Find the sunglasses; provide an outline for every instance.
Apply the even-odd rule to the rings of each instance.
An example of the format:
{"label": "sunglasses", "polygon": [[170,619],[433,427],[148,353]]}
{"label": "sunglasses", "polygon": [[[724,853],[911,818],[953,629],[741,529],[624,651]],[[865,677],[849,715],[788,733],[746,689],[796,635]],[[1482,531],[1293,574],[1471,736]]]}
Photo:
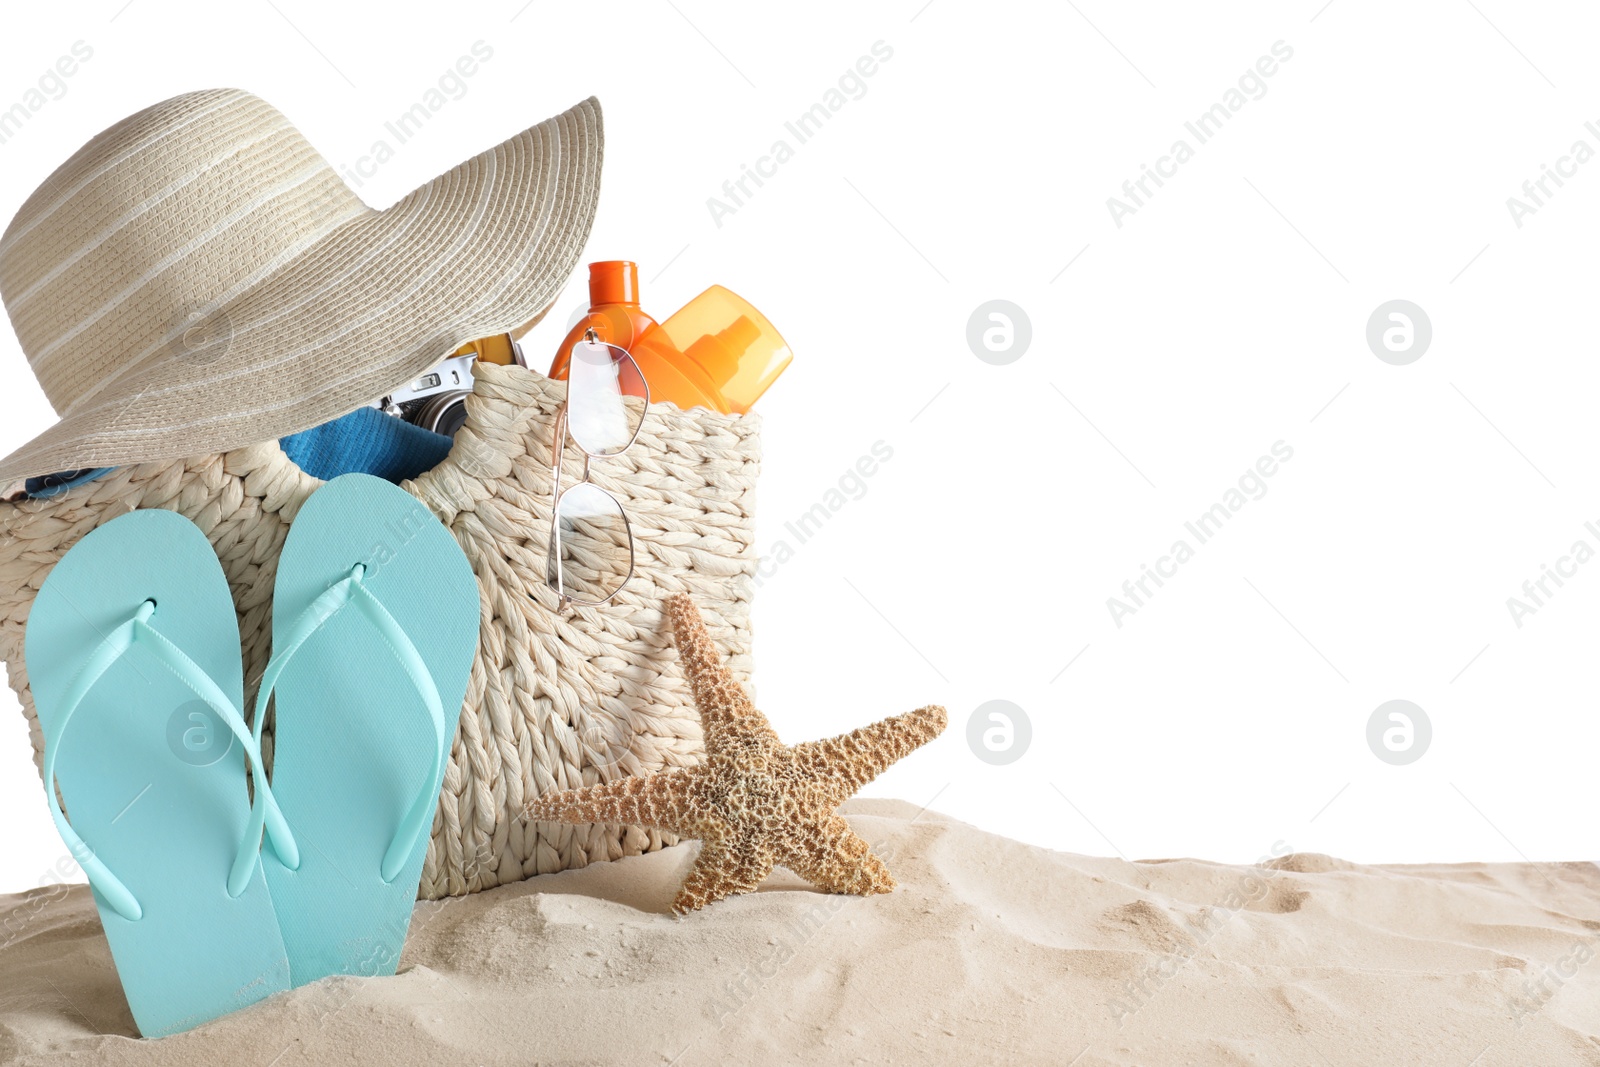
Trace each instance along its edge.
{"label": "sunglasses", "polygon": [[[620,456],[636,442],[649,402],[648,385],[633,358],[625,349],[601,341],[591,329],[572,349],[565,400],[557,412],[553,449],[553,512],[547,564],[547,582],[560,598],[559,611],[572,606],[597,606],[612,600],[633,575],[635,559],[633,537],[626,510],[612,494],[590,481],[592,461]],[[583,478],[563,487],[562,472],[568,438],[583,457]]]}

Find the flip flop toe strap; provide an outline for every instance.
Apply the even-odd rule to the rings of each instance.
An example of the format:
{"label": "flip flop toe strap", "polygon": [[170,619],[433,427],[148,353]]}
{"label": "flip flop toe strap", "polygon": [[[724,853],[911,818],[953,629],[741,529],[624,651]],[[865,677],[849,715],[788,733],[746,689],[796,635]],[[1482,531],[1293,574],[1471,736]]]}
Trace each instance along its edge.
{"label": "flip flop toe strap", "polygon": [[[435,747],[432,773],[414,796],[386,850],[379,873],[386,883],[392,882],[410,856],[422,834],[431,827],[448,754],[444,712],[437,686],[419,651],[389,611],[364,584],[365,564],[357,564],[340,580],[317,597],[290,626],[280,649],[276,649],[264,673],[255,706],[255,732],[259,741],[265,707],[281,673],[304,643],[341,610],[352,603],[379,632],[423,701],[433,726]],[[293,869],[299,864],[285,862]]]}
{"label": "flip flop toe strap", "polygon": [[[245,834],[229,871],[228,893],[236,898],[243,893],[254,870],[267,810],[276,806],[266,781],[259,746],[239,712],[211,676],[149,622],[157,608],[155,600],[146,600],[132,616],[106,636],[88,657],[70,685],[46,735],[42,773],[48,805],[55,826],[91,884],[119,915],[133,922],[142,918],[143,909],[134,895],[72,828],[60,806],[55,787],[56,764],[62,738],[78,707],[108,670],[136,645],[144,647],[167,669],[209,706],[242,743],[256,773],[256,795]],[[285,826],[281,828],[291,850],[294,846]]]}

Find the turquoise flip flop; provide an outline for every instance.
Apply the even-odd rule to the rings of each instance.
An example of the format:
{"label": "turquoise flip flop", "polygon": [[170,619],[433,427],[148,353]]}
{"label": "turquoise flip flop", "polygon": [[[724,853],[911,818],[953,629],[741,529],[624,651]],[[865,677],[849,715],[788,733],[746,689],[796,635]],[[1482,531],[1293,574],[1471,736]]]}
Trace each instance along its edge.
{"label": "turquoise flip flop", "polygon": [[287,862],[270,840],[262,858],[296,986],[333,974],[373,976],[395,973],[410,920],[443,778],[478,641],[480,593],[471,566],[450,532],[412,495],[377,477],[350,473],[324,484],[300,507],[280,556],[274,593],[273,652],[259,690],[254,719],[258,732],[269,695],[276,699],[272,788],[299,846],[299,864]]}
{"label": "turquoise flip flop", "polygon": [[246,781],[246,759],[259,768],[259,746],[241,717],[242,675],[239,631],[230,592],[217,557],[203,533],[186,518],[165,510],[138,510],[87,533],[53,568],[32,606],[25,633],[25,655],[34,701],[45,741],[43,765],[47,803],[58,830],[90,883],[123,988],[140,1032],[148,1038],[179,1032],[289,988],[290,968],[259,858],[263,823],[267,823],[279,852],[294,855],[295,847],[259,774],[253,806]]}

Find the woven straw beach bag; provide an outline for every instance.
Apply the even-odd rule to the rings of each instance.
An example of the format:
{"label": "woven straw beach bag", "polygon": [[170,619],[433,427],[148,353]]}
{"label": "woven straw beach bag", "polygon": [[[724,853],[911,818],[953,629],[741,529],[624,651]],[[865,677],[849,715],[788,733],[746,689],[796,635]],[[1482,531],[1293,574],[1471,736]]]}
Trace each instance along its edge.
{"label": "woven straw beach bag", "polygon": [[[404,485],[452,531],[477,573],[481,603],[480,644],[443,787],[419,890],[425,900],[474,892],[533,876],[643,852],[674,843],[672,836],[636,827],[539,827],[520,815],[527,802],[544,793],[697,762],[703,750],[699,724],[659,605],[673,591],[692,593],[737,676],[748,679],[755,487],[760,455],[759,419],[652,405],[631,451],[593,464],[591,479],[625,504],[633,527],[637,564],[633,579],[609,605],[560,612],[544,578],[551,513],[552,426],[565,386],[519,367],[479,364],[466,422],[445,462]],[[271,442],[218,455],[125,467],[50,499],[0,503],[0,653],[28,720],[37,766],[43,745],[23,660],[24,630],[31,603],[56,561],[90,530],[135,508],[163,508],[183,514],[205,531],[220,558],[235,600],[242,635],[247,712],[270,653],[272,591],[278,554],[298,507],[319,485]],[[568,447],[569,477],[582,462]],[[270,768],[270,716],[264,754]]]}

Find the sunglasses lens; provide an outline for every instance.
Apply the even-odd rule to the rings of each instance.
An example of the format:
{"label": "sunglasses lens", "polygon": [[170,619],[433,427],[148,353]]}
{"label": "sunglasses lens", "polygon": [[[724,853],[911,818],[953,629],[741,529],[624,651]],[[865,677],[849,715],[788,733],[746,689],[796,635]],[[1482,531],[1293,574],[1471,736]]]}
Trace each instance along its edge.
{"label": "sunglasses lens", "polygon": [[601,603],[619,590],[626,581],[632,569],[632,552],[627,520],[620,505],[612,496],[591,483],[585,482],[574,485],[562,494],[557,504],[554,534],[550,548],[547,579],[552,588],[579,604]]}
{"label": "sunglasses lens", "polygon": [[631,445],[645,414],[645,386],[638,366],[625,350],[612,345],[582,341],[573,347],[568,376],[567,412],[569,429],[574,442],[589,455],[599,457],[617,455]]}

